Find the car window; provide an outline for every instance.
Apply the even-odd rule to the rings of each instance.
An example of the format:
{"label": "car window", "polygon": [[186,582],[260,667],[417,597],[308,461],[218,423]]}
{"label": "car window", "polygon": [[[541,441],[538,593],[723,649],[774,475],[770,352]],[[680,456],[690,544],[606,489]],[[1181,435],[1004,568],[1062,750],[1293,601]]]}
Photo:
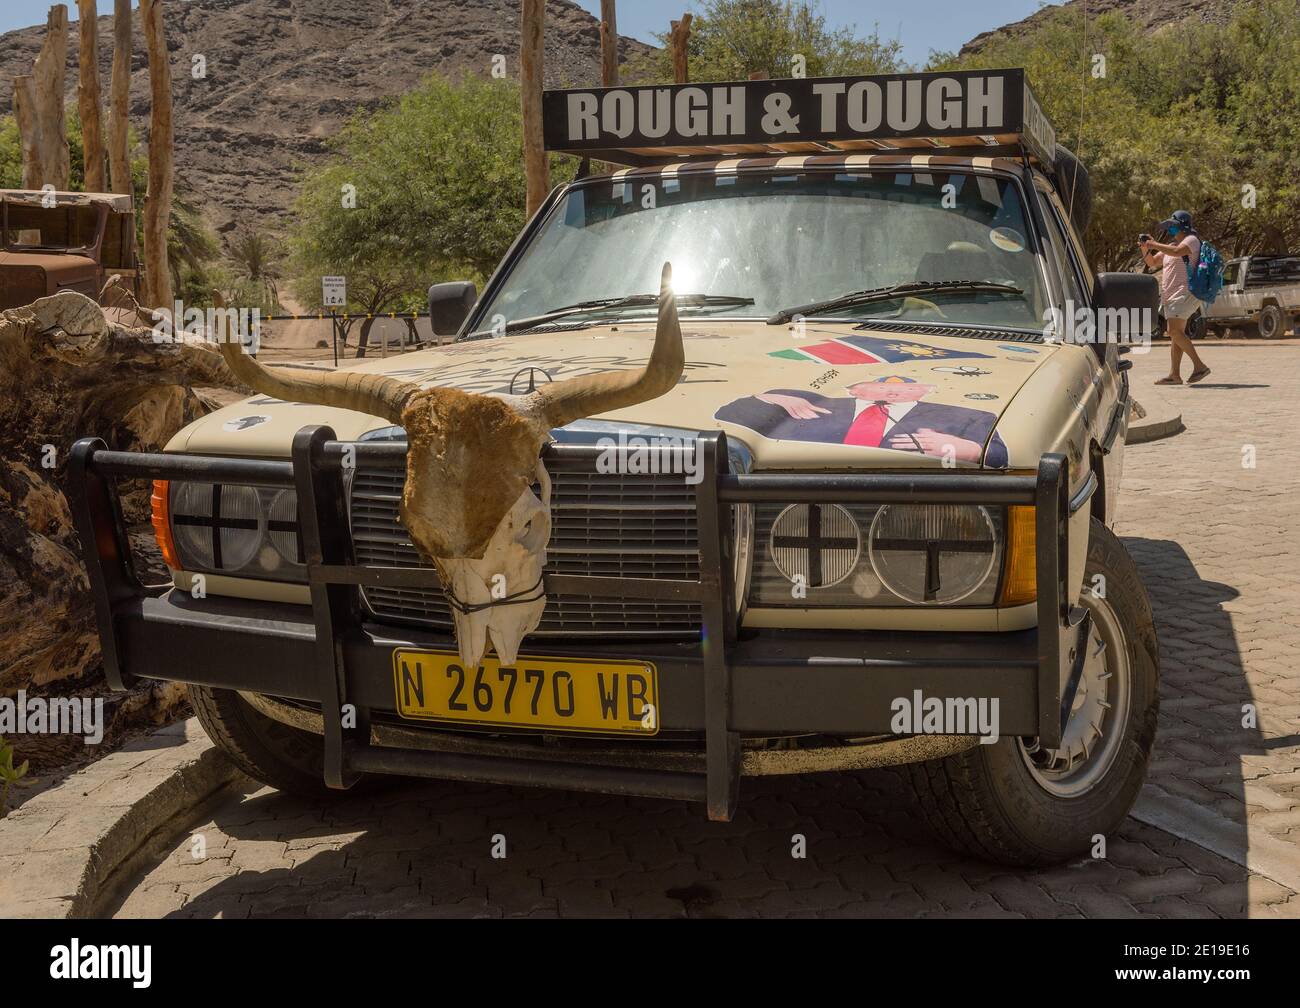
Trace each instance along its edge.
{"label": "car window", "polygon": [[[1090,311],[1092,304],[1091,284],[1085,287],[1084,278],[1091,279],[1082,263],[1077,259],[1076,242],[1071,228],[1066,225],[1063,208],[1050,191],[1038,189],[1043,198],[1041,203],[1054,259],[1064,286],[1063,293],[1066,304],[1061,306],[1067,315],[1084,308]],[[1093,340],[1089,344],[1098,360],[1104,362],[1115,356],[1107,353],[1106,344]]]}
{"label": "car window", "polygon": [[1048,199],[1058,219],[1058,226],[1067,239],[1067,245],[1074,258],[1075,266],[1090,296],[1094,283],[1093,271],[1089,263],[1085,249],[1058,194],[1050,191]]}
{"label": "car window", "polygon": [[1068,249],[1068,240],[1065,236],[1060,220],[1045,191],[1039,189],[1039,194],[1043,197],[1040,204],[1047,233],[1048,254],[1056,265],[1058,275],[1064,287],[1062,292],[1064,299],[1078,305],[1087,303],[1079,277]]}
{"label": "car window", "polygon": [[0,230],[0,241],[7,248],[47,251],[65,251],[87,249],[95,244],[98,226],[98,211],[92,206],[36,207],[21,203],[6,203],[3,209],[4,228]]}
{"label": "car window", "polygon": [[[1040,331],[1047,297],[1018,184],[1012,179],[965,171],[890,171],[690,173],[678,177],[642,176],[623,181],[604,180],[573,189],[559,201],[477,318],[528,318],[577,303],[657,291],[661,263],[672,261],[674,289],[680,294],[748,297],[755,304],[709,311],[730,316],[766,318],[780,310],[861,290],[917,281],[975,280],[1000,282],[1021,289],[1022,296],[954,291],[827,312],[827,318],[879,317],[1004,326]],[[646,315],[654,309],[641,306],[627,311]]]}

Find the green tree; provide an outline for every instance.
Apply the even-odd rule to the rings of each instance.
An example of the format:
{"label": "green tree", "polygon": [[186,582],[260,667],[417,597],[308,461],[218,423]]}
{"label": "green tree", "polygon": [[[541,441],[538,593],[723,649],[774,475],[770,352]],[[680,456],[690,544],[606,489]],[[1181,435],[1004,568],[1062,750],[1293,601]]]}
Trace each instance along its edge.
{"label": "green tree", "polygon": [[278,305],[278,284],[283,276],[281,262],[282,257],[278,241],[267,233],[250,227],[245,227],[236,231],[227,241],[225,258],[232,278],[251,295],[251,304],[266,305],[273,309]]}
{"label": "green tree", "polygon": [[0,188],[17,189],[22,187],[22,166],[20,137],[15,118],[10,115],[0,117]]}
{"label": "green tree", "polygon": [[[1222,38],[1225,55],[1240,71],[1228,85],[1225,105],[1227,124],[1234,139],[1233,154],[1236,187],[1218,207],[1225,229],[1231,229],[1239,251],[1300,251],[1300,58],[1300,23],[1293,0],[1261,0],[1239,9]],[[1254,206],[1244,206],[1247,184],[1255,191]]]}
{"label": "green tree", "polygon": [[14,748],[4,738],[0,736],[0,818],[6,814],[9,794],[12,787],[20,786],[29,769],[29,761],[24,761],[18,766],[14,767]]}
{"label": "green tree", "polygon": [[1113,13],[1085,21],[1076,7],[1053,12],[1032,31],[1021,36],[994,36],[974,55],[935,55],[931,69],[1025,66],[1038,96],[1058,130],[1058,139],[1081,156],[1091,172],[1096,209],[1085,240],[1097,268],[1125,268],[1137,262],[1135,238],[1176,208],[1188,209],[1198,221],[1198,229],[1227,255],[1300,246],[1300,105],[1300,23],[1294,16],[1294,0],[1250,0],[1237,6],[1226,27],[1188,21],[1148,34],[1125,16]]}
{"label": "green tree", "polygon": [[170,214],[168,241],[168,260],[174,296],[184,304],[206,306],[210,303],[211,266],[219,251],[217,238],[188,194],[176,193],[173,198]]}
{"label": "green tree", "polygon": [[[819,3],[784,0],[701,0],[693,17],[687,48],[690,74],[693,81],[745,80],[753,73],[762,73],[771,78],[793,77],[796,57],[803,57],[806,77],[892,72],[901,68],[901,42],[881,40],[877,29],[862,37],[853,28],[829,29]],[[625,72],[629,81],[649,83],[670,82],[674,79],[667,32],[658,35],[662,48],[628,64]]]}
{"label": "green tree", "polygon": [[[490,274],[525,224],[525,189],[518,87],[511,81],[466,77],[455,82],[435,75],[401,99],[373,113],[357,115],[339,135],[331,160],[305,175],[289,242],[291,283],[297,299],[314,309],[321,305],[320,276],[344,275],[347,279],[350,312],[382,313],[419,306],[430,283],[463,277],[481,282]],[[573,172],[571,159],[555,156],[551,163],[557,178]],[[362,324],[363,341],[370,327]]]}
{"label": "green tree", "polygon": [[[978,53],[962,58],[937,54],[930,69],[966,69],[1024,66],[1035,91],[1057,130],[1058,141],[1078,154],[1090,171],[1094,195],[1092,220],[1084,238],[1095,269],[1125,268],[1136,262],[1136,236],[1179,206],[1195,212],[1224,191],[1230,179],[1229,137],[1212,108],[1186,85],[1175,85],[1161,69],[1174,63],[1163,48],[1171,44],[1168,32],[1154,38],[1144,38],[1138,25],[1119,14],[1106,14],[1084,23],[1081,10],[1069,8],[1051,13],[1034,32],[1018,36],[995,36]],[[1164,101],[1155,101],[1151,92],[1164,87]]]}

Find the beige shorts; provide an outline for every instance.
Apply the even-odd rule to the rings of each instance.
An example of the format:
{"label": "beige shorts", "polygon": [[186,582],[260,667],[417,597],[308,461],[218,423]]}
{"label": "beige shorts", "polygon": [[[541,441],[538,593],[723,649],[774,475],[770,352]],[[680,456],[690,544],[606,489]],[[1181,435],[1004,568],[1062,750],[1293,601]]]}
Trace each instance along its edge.
{"label": "beige shorts", "polygon": [[1200,306],[1199,300],[1188,292],[1175,295],[1172,299],[1161,303],[1160,311],[1166,320],[1177,319],[1189,319]]}

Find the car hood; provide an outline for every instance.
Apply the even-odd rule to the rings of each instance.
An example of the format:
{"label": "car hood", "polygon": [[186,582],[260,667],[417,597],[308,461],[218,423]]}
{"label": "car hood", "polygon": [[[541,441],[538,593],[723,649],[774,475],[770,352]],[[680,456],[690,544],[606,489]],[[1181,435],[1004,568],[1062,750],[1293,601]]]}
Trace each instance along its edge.
{"label": "car hood", "polygon": [[[957,457],[956,465],[1006,466],[1008,456],[996,426],[1008,404],[1034,372],[1062,349],[1009,333],[976,338],[943,334],[937,325],[922,334],[900,328],[860,328],[852,324],[767,325],[756,321],[720,321],[682,319],[686,361],[683,378],[673,390],[654,400],[604,415],[587,429],[665,427],[688,431],[721,430],[750,447],[755,468],[868,468],[943,465],[942,440],[981,445],[976,459]],[[425,386],[450,386],[483,394],[524,393],[535,383],[643,365],[654,339],[654,321],[642,321],[470,341],[392,357],[348,363],[347,370],[390,374]],[[179,432],[167,447],[170,451],[274,457],[288,456],[293,433],[307,424],[328,424],[345,441],[388,426],[382,419],[340,409],[289,403],[259,395],[209,414]],[[882,433],[869,420],[848,433],[878,394],[897,398]],[[811,418],[795,418],[784,408],[753,397],[771,393],[796,396],[814,407]],[[876,384],[852,397],[847,387],[868,381]],[[887,447],[894,432],[910,450]],[[870,445],[882,436],[886,446]]]}
{"label": "car hood", "polygon": [[0,269],[8,267],[40,267],[49,274],[76,272],[80,273],[96,268],[95,260],[82,254],[68,252],[50,253],[26,252],[14,252],[0,249]]}

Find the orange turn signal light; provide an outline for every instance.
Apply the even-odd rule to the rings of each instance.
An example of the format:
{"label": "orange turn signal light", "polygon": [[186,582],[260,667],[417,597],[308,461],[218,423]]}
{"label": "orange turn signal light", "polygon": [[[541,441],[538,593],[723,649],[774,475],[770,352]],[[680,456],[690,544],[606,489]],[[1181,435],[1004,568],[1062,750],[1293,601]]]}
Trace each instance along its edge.
{"label": "orange turn signal light", "polygon": [[165,563],[171,570],[179,570],[181,566],[172,535],[169,507],[169,480],[154,480],[152,485],[151,504],[151,520],[156,540]]}
{"label": "orange turn signal light", "polygon": [[1012,506],[1008,508],[1005,575],[999,605],[1004,607],[1019,605],[1035,601],[1037,595],[1036,572],[1036,509],[1028,506]]}

